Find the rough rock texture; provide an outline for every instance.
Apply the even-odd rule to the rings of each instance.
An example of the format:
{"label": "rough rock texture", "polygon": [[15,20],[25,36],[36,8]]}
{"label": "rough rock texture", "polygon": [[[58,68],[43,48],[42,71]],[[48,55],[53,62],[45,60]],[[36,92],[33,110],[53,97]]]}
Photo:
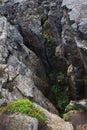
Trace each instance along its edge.
{"label": "rough rock texture", "polygon": [[74,101],[70,101],[70,102],[66,108],[66,111],[70,111],[67,109],[73,106],[77,106],[75,107],[80,108],[84,111],[87,111],[87,99],[81,99],[83,100]]}
{"label": "rough rock texture", "polygon": [[75,101],[71,101],[67,107],[66,108],[66,113],[67,111],[66,116],[66,120],[70,122],[71,124],[72,122],[72,126],[73,125],[75,130],[81,129],[85,129],[86,130],[87,128],[87,99],[82,99],[84,100]]}
{"label": "rough rock texture", "polygon": [[1,115],[0,118],[0,130],[38,130],[38,123],[37,119],[29,117],[22,115],[17,115],[13,114],[15,115]]}
{"label": "rough rock texture", "polygon": [[[56,70],[63,73],[65,77],[64,84],[59,86],[62,87],[62,91],[65,90],[67,91],[70,98],[74,100],[78,99],[87,98],[87,26],[87,4],[86,0],[28,0],[5,0],[4,6],[0,5],[0,107],[14,100],[17,100],[23,98],[27,98],[34,101],[43,107],[50,111],[54,113],[58,113],[56,109],[45,96],[49,97],[51,88],[48,84],[48,80],[46,74],[49,74],[51,70]],[[41,126],[41,130],[71,130],[70,125],[66,123],[57,116],[47,112],[48,118],[47,124],[45,126]],[[56,78],[58,82],[58,74]],[[53,82],[52,85],[56,85]],[[50,98],[54,100],[54,97]],[[54,81],[55,83],[55,78]]]}
{"label": "rough rock texture", "polygon": [[[19,1],[21,0],[13,1],[8,0],[5,4],[4,10],[0,12],[2,13],[0,14],[4,14],[11,23],[18,27],[18,28],[21,32],[24,38],[25,44],[35,52],[41,59],[43,63],[44,63],[46,67],[49,67],[49,65],[53,68],[56,62],[55,61],[55,60],[51,60],[56,58],[54,58],[55,54],[55,46],[59,44],[60,44],[61,38],[60,39],[61,27],[61,23],[62,11],[60,7],[61,5],[62,0],[55,1],[57,0],[52,1],[46,0],[42,1],[38,0],[31,0]],[[46,26],[48,26],[46,30],[45,31]],[[53,44],[48,44],[51,43]],[[54,45],[54,49],[53,47]],[[59,59],[55,59],[57,60]]]}
{"label": "rough rock texture", "polygon": [[73,126],[68,122],[63,121],[60,117],[47,111],[48,110],[44,109],[38,105],[37,104],[33,104],[36,106],[34,107],[37,107],[42,110],[45,114],[47,118],[46,122],[44,123],[38,123],[37,119],[33,118],[23,115],[20,114],[18,115],[15,114],[9,115],[6,114],[0,115],[0,130],[8,130],[12,129],[13,130],[18,130],[16,129],[21,130],[73,130]]}
{"label": "rough rock texture", "polygon": [[75,30],[75,32],[76,30],[78,34],[79,33],[77,38],[76,36],[76,42],[78,47],[82,48],[87,49],[86,41],[87,39],[87,35],[86,37],[87,31],[86,25],[87,23],[87,7],[86,9],[87,5],[87,1],[85,0],[82,1],[82,0],[77,1],[73,0],[69,1],[71,0],[63,0],[63,2],[62,6],[66,7],[68,11],[69,20],[71,21],[71,25]]}
{"label": "rough rock texture", "polygon": [[71,111],[67,113],[68,118],[67,122],[68,120],[71,124],[72,122],[73,127],[74,125],[74,130],[82,130],[80,129],[85,130],[87,129],[87,112],[83,112],[73,111],[75,110]]}
{"label": "rough rock texture", "polygon": [[47,116],[47,120],[45,124],[40,124],[39,126],[39,130],[74,130],[72,124],[71,124],[68,122],[66,122],[57,115],[55,114],[50,113],[46,110],[39,106],[40,105],[35,104],[35,106],[40,108],[46,115]]}
{"label": "rough rock texture", "polygon": [[87,76],[87,49],[86,45],[87,41],[86,33],[87,15],[87,7],[86,9],[87,4],[86,0],[78,0],[80,1],[72,0],[63,0],[62,6],[63,8],[63,17],[61,23],[62,21],[62,29],[63,27],[62,35],[62,39],[64,46],[65,44],[66,58],[69,64],[69,69],[67,70],[70,70],[70,66],[72,66],[71,68],[71,72],[68,71],[68,75],[69,79],[68,80],[70,85],[69,87],[70,91],[73,91],[74,95],[71,96],[77,99],[81,99],[79,98],[84,97],[86,98],[87,93],[87,82],[86,84]]}
{"label": "rough rock texture", "polygon": [[[87,81],[86,83],[87,77],[87,49],[86,44],[87,40],[86,36],[87,30],[86,31],[87,17],[86,19],[87,15],[86,16],[87,11],[86,7],[87,3],[86,0],[81,0],[77,1],[73,0],[56,0],[52,1],[46,0],[41,1],[39,0],[29,0],[22,1],[18,0],[16,1],[12,1],[8,0],[5,4],[1,11],[1,15],[2,15],[6,16],[9,22],[17,27],[17,28],[21,33],[24,39],[24,44],[29,48],[33,50],[41,60],[44,65],[46,69],[47,73],[52,69],[58,69],[58,71],[62,71],[66,77],[66,82],[65,86],[67,86],[66,90],[68,90],[70,94],[72,99],[75,99],[86,98],[87,88]],[[35,80],[39,87],[40,86],[37,81],[36,77]],[[63,8],[61,8],[61,3],[62,5]]]}
{"label": "rough rock texture", "polygon": [[[1,31],[0,38],[0,101],[1,99],[0,105],[5,105],[2,103],[6,103],[23,98],[28,98],[38,103],[42,106],[46,108],[50,111],[57,112],[57,111],[53,105],[48,101],[38,88],[37,89],[39,83],[40,88],[41,86],[43,87],[43,91],[45,91],[45,87],[47,87],[46,79],[46,75],[43,67],[40,61],[34,53],[28,49],[23,45],[23,39],[19,32],[18,32],[16,28],[8,23],[5,17],[0,17],[0,33]],[[43,76],[40,76],[40,75],[42,71]],[[34,85],[37,85],[37,88],[36,86]],[[34,59],[34,63],[33,61]]]}

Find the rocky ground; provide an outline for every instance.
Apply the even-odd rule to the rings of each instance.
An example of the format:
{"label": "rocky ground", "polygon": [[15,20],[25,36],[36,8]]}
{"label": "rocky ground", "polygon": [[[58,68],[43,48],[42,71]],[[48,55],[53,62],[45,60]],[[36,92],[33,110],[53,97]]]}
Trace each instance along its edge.
{"label": "rocky ground", "polygon": [[[25,115],[17,114],[6,114],[0,115],[0,130],[48,130],[82,130],[86,130],[87,126],[87,113],[87,100],[86,102],[87,94],[87,26],[87,4],[86,0],[31,0],[5,0],[4,5],[0,4],[0,107],[5,106],[11,102],[21,99],[28,99],[34,102],[38,108],[42,110],[46,114],[47,118],[46,122],[41,124],[36,118],[29,117]],[[59,117],[64,113],[68,113],[68,119],[65,121]],[[71,109],[67,110],[68,104],[71,105],[73,101],[73,107],[70,106]],[[79,104],[79,110],[77,108]]]}

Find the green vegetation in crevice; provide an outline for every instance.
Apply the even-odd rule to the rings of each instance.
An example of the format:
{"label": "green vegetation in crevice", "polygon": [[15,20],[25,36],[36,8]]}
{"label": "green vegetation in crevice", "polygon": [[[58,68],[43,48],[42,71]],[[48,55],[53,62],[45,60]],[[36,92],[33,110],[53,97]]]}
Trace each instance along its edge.
{"label": "green vegetation in crevice", "polygon": [[77,110],[79,112],[86,112],[87,110],[86,108],[76,104],[72,105],[68,105],[66,108],[67,113],[68,112],[73,110]]}
{"label": "green vegetation in crevice", "polygon": [[64,81],[65,77],[63,73],[58,71],[59,70],[53,70],[49,75],[50,80],[52,80],[56,79],[57,84],[58,83],[62,83]]}
{"label": "green vegetation in crevice", "polygon": [[54,104],[60,111],[60,112],[64,112],[66,107],[68,104],[70,100],[68,95],[67,92],[64,87],[65,83],[65,75],[63,73],[56,69],[57,70],[53,70],[49,75],[50,80],[52,85],[51,89],[52,97],[50,98],[54,97],[53,98],[54,101],[55,99]]}
{"label": "green vegetation in crevice", "polygon": [[47,119],[46,116],[43,111],[42,111],[37,107],[35,107],[33,103],[27,99],[23,99],[21,100],[15,101],[11,103],[4,107],[1,107],[0,110],[0,115],[4,114],[5,113],[14,114],[12,113],[20,114],[18,113],[24,114],[31,117],[37,118],[39,121],[39,122],[44,123],[46,120]]}
{"label": "green vegetation in crevice", "polygon": [[66,91],[62,90],[61,90],[60,86],[56,85],[54,86],[52,86],[52,90],[54,97],[55,95],[55,100],[56,104],[60,109],[61,110],[65,110],[65,109],[69,102],[69,98]]}
{"label": "green vegetation in crevice", "polygon": [[52,43],[53,39],[52,34],[52,30],[48,21],[49,20],[46,20],[43,26],[43,31],[44,29],[43,33],[43,37],[47,40],[48,43]]}
{"label": "green vegetation in crevice", "polygon": [[63,115],[61,117],[64,119],[62,120],[68,121],[69,117],[67,113],[63,113],[65,114],[61,114]]}
{"label": "green vegetation in crevice", "polygon": [[66,108],[66,110],[64,114],[63,112],[61,116],[66,122],[69,118],[71,114],[72,115],[74,113],[79,113],[77,112],[82,113],[87,112],[87,109],[83,107],[76,104],[72,105],[68,105]]}

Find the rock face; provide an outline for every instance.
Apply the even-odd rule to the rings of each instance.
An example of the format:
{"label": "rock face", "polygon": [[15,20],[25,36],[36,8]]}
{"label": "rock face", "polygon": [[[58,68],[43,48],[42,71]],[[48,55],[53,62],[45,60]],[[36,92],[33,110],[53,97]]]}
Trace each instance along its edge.
{"label": "rock face", "polygon": [[[6,103],[23,98],[28,98],[38,103],[49,110],[51,110],[53,109],[54,112],[58,112],[57,111],[53,105],[48,101],[41,92],[35,85],[35,83],[38,87],[38,83],[40,87],[43,86],[43,91],[45,91],[45,87],[47,87],[46,79],[46,75],[43,67],[40,61],[34,53],[28,49],[23,45],[23,39],[19,32],[18,32],[16,28],[8,23],[5,17],[0,17],[0,33],[1,31],[0,38],[0,101],[1,99],[0,105],[6,104]],[[42,72],[43,76],[44,77],[40,76],[40,71]],[[52,105],[53,108],[51,109],[50,109]],[[34,59],[34,63],[33,61]],[[37,66],[39,67],[36,67]]]}
{"label": "rock face", "polygon": [[[86,99],[86,91],[87,85],[85,81],[87,76],[87,47],[86,42],[87,44],[86,34],[87,14],[87,10],[86,8],[87,4],[86,0],[81,0],[77,1],[73,0],[63,0],[63,1],[62,5],[64,14],[62,19],[62,23],[63,29],[62,36],[63,44],[65,44],[66,52],[66,57],[68,61],[68,63],[72,65],[73,66],[72,71],[71,73],[68,73],[69,78],[69,82],[71,82],[70,87],[74,94],[77,93],[76,96],[78,99],[84,96]],[[72,89],[72,85],[71,85],[72,83],[74,87],[73,88],[75,89]],[[75,99],[75,95],[71,95],[74,97]]]}
{"label": "rock face", "polygon": [[68,120],[71,124],[72,122],[73,127],[74,125],[74,130],[83,129],[87,129],[87,119],[86,121],[87,117],[87,112],[79,112],[72,110],[74,111],[71,111],[67,113],[68,118],[67,122]]}
{"label": "rock face", "polygon": [[66,108],[66,113],[67,111],[66,116],[66,120],[70,122],[71,124],[72,122],[72,126],[73,125],[75,130],[82,129],[87,129],[87,119],[86,121],[87,115],[87,100],[85,99],[77,101],[71,101],[67,107]]}
{"label": "rock face", "polygon": [[[30,48],[39,56],[46,67],[50,66],[54,67],[55,63],[55,59],[53,63],[52,60],[53,58],[54,60],[54,55],[55,55],[54,51],[56,50],[51,46],[56,45],[60,44],[61,39],[60,37],[61,27],[61,23],[62,11],[60,7],[61,5],[62,0],[55,1],[57,0],[51,1],[48,0],[44,1],[37,0],[27,1],[29,0],[22,1],[18,0],[13,2],[9,0],[5,4],[5,6],[3,11],[0,12],[3,13],[12,24],[16,25],[21,32],[24,38],[24,44],[28,46]],[[47,43],[52,43],[52,45],[50,44]],[[48,29],[45,29],[46,28]]]}
{"label": "rock face", "polygon": [[[49,97],[52,85],[57,86],[55,82],[59,83],[58,75],[54,76],[53,82],[49,84],[49,75],[52,70],[56,70],[64,75],[65,79],[64,83],[60,83],[60,88],[68,93],[69,97],[74,100],[85,98],[87,98],[87,26],[87,1],[85,0],[42,0],[5,0],[5,4],[2,6],[0,2],[0,107],[7,104],[12,101],[20,99],[27,98],[37,103],[44,108],[49,111],[44,110],[48,118],[46,124],[38,126],[40,130],[73,130],[72,126],[68,123],[64,122],[59,116],[49,113],[50,112],[58,114],[58,112],[54,106],[46,97]],[[15,119],[17,124],[17,118],[21,120],[22,123],[25,117],[27,121],[31,121],[31,119],[20,115],[0,115],[0,121],[3,117],[3,121],[6,116],[6,124],[11,118],[13,119],[10,126],[13,126],[13,121],[14,123]],[[38,129],[37,127],[38,123],[36,120],[32,119],[34,123],[35,128],[31,125],[34,128],[28,127],[22,129],[36,130]],[[1,129],[5,130],[3,123]],[[54,94],[51,99],[55,99]],[[20,123],[19,129],[21,129],[21,125]],[[16,126],[14,124],[14,129],[16,129]],[[35,121],[37,125],[35,127]],[[8,129],[12,129],[9,126]]]}
{"label": "rock face", "polygon": [[68,122],[65,122],[58,116],[49,112],[45,109],[44,109],[38,105],[36,103],[35,106],[42,110],[46,115],[47,117],[47,121],[44,123],[39,123],[39,126],[38,123],[37,119],[22,115],[21,114],[17,115],[16,114],[10,115],[5,114],[1,115],[0,116],[0,130],[8,130],[12,129],[13,130],[18,130],[16,129],[21,130],[73,130],[73,126]]}
{"label": "rock face", "polygon": [[66,7],[68,10],[68,14],[70,21],[74,21],[71,23],[71,25],[75,30],[76,32],[77,30],[78,36],[77,38],[76,36],[76,42],[78,47],[81,48],[87,49],[86,41],[87,39],[86,35],[87,31],[86,25],[87,23],[87,11],[86,7],[87,5],[87,1],[85,0],[82,1],[82,0],[77,1],[73,0],[70,1],[68,0],[69,1],[63,0],[63,2],[62,6],[66,6]]}
{"label": "rock face", "polygon": [[66,111],[69,111],[70,108],[73,108],[74,105],[76,107],[74,108],[81,109],[84,111],[87,111],[87,99],[82,99],[84,100],[72,101],[70,102],[66,108]]}
{"label": "rock face", "polygon": [[[66,78],[66,84],[67,88],[66,88],[69,92],[71,96],[72,99],[75,99],[86,98],[87,86],[87,81],[86,83],[87,77],[87,49],[86,44],[87,40],[86,35],[87,31],[86,29],[87,19],[86,15],[87,11],[86,6],[87,3],[86,0],[81,0],[77,1],[73,0],[57,0],[51,1],[47,0],[42,1],[38,0],[37,1],[31,0],[33,1],[27,0],[23,1],[17,0],[18,1],[13,1],[7,0],[9,1],[6,1],[5,5],[1,11],[1,15],[2,15],[6,16],[8,21],[12,24],[15,25],[22,35],[23,36],[24,44],[29,48],[33,50],[41,60],[44,65],[46,69],[47,73],[52,69],[58,69],[58,71],[62,71],[64,74]],[[38,84],[40,90],[40,85],[43,89],[43,81],[41,85],[36,81],[41,81],[36,77],[34,76],[36,85]],[[69,72],[69,70],[72,65],[72,71]],[[62,7],[61,9],[61,5],[62,3]],[[32,63],[34,66],[33,62]]]}
{"label": "rock face", "polygon": [[78,113],[72,113],[72,115],[71,115],[69,120],[73,125],[75,130],[82,129],[87,129],[87,120],[86,122],[87,117],[87,113],[82,113],[76,112]]}
{"label": "rock face", "polygon": [[18,130],[16,129],[21,130],[38,130],[38,123],[37,119],[31,118],[26,116],[20,115],[4,115],[0,116],[0,130]]}
{"label": "rock face", "polygon": [[73,130],[73,128],[72,124],[71,124],[68,122],[63,122],[65,121],[58,116],[58,115],[50,113],[45,109],[44,109],[38,105],[36,103],[35,105],[36,107],[40,107],[38,108],[40,109],[46,114],[47,118],[46,122],[44,123],[46,124],[39,124],[39,130]]}

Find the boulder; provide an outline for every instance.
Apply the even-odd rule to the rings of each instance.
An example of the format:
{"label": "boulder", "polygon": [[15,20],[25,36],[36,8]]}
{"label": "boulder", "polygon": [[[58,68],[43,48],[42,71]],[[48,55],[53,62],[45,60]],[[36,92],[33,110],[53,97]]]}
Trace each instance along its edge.
{"label": "boulder", "polygon": [[26,116],[19,114],[20,115],[12,114],[14,115],[9,115],[3,114],[5,115],[1,115],[0,118],[0,130],[38,130],[38,120],[37,119]]}
{"label": "boulder", "polygon": [[87,111],[87,99],[81,99],[83,100],[73,101],[69,101],[71,102],[67,105],[66,110],[67,111],[74,110],[78,110],[79,111],[80,110],[84,112]]}
{"label": "boulder", "polygon": [[[2,120],[2,123],[0,125],[0,129],[8,130],[12,129],[12,130],[16,129],[14,130],[18,129],[21,130],[19,129],[25,130],[23,129],[27,130],[25,129],[34,130],[38,130],[36,129],[41,130],[68,130],[66,129],[70,130],[74,130],[72,125],[68,122],[66,122],[57,115],[52,113],[51,113],[45,109],[35,103],[33,105],[36,109],[37,107],[39,111],[40,108],[40,111],[44,113],[45,117],[46,117],[45,122],[41,123],[43,122],[40,122],[40,119],[38,123],[37,119],[29,117],[29,116],[18,114],[14,114],[8,113],[10,114],[5,114],[6,112],[1,115],[0,116],[0,120]],[[8,111],[10,111],[9,108],[11,107],[7,107]],[[39,118],[37,115],[36,113],[36,117]],[[2,111],[4,110],[2,107]]]}
{"label": "boulder", "polygon": [[38,105],[36,103],[35,106],[40,108],[45,114],[47,118],[47,119],[45,123],[46,124],[39,124],[39,130],[74,130],[72,124],[71,124],[68,122],[66,122],[57,115],[55,114],[53,114],[49,112],[45,109],[44,109]]}
{"label": "boulder", "polygon": [[80,112],[73,110],[74,111],[70,111],[66,114],[66,118],[68,122],[70,122],[73,126],[75,130],[77,130],[80,129],[78,130],[82,129],[86,130],[87,128],[87,119],[86,121],[87,117],[87,112]]}
{"label": "boulder", "polygon": [[87,115],[87,99],[81,99],[83,100],[74,101],[70,101],[69,105],[67,105],[66,110],[66,112],[63,116],[63,117],[65,120],[70,122],[73,126],[75,130],[82,129],[87,129],[87,119],[86,121]]}

